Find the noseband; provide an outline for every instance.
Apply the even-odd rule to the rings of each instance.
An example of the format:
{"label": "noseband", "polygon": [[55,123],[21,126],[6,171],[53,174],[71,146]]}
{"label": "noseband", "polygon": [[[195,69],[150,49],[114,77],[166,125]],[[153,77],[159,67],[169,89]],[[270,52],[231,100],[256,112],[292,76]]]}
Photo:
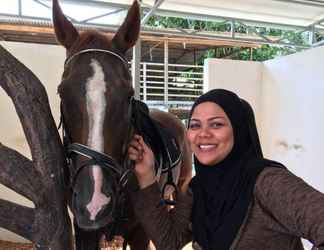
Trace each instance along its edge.
{"label": "noseband", "polygon": [[118,182],[121,187],[125,187],[127,183],[128,179],[127,179],[130,169],[125,169],[124,171],[120,168],[118,163],[110,156],[101,152],[96,151],[82,144],[76,143],[72,143],[68,145],[67,149],[68,157],[73,153],[84,156],[89,159],[86,161],[74,171],[71,181],[71,186],[74,187],[76,179],[83,168],[94,165],[98,165],[102,168],[112,171],[118,177],[119,181]]}

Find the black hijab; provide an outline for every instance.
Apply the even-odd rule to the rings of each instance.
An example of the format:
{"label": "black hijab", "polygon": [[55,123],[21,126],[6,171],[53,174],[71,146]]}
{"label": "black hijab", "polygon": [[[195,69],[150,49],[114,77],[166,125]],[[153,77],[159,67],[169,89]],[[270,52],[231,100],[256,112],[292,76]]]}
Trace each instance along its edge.
{"label": "black hijab", "polygon": [[200,104],[206,102],[211,102],[215,103],[221,107],[229,118],[233,129],[234,139],[234,144],[232,149],[228,156],[222,161],[212,166],[206,166],[199,162],[195,156],[194,160],[196,175],[192,180],[190,186],[192,190],[194,198],[192,212],[193,237],[204,250],[228,250],[230,247],[242,224],[250,204],[253,199],[253,191],[257,177],[262,170],[266,167],[272,166],[277,167],[283,167],[280,163],[274,162],[263,158],[261,147],[256,127],[254,115],[252,108],[247,102],[241,99],[235,93],[221,89],[215,89],[206,93],[198,98],[191,109],[190,118],[195,108]]}

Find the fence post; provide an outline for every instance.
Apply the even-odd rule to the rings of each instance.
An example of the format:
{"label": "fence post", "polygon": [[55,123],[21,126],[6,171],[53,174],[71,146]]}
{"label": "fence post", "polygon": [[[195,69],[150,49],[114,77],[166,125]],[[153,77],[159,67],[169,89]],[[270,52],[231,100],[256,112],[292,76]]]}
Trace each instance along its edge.
{"label": "fence post", "polygon": [[168,107],[168,85],[169,79],[168,66],[168,40],[165,40],[164,43],[164,104],[167,109]]}
{"label": "fence post", "polygon": [[147,78],[146,80],[147,76],[147,64],[145,61],[143,64],[143,101],[146,102],[147,100]]}
{"label": "fence post", "polygon": [[140,66],[141,58],[141,41],[139,38],[136,44],[133,49],[132,71],[132,76],[134,91],[135,91],[134,95],[136,99],[140,99],[140,72],[141,64]]}

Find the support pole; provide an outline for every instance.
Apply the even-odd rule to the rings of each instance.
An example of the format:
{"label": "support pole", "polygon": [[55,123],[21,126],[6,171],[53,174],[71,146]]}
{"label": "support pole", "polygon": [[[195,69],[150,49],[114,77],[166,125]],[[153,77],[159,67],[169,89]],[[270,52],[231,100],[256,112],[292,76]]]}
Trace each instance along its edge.
{"label": "support pole", "polygon": [[312,25],[309,32],[309,42],[310,46],[313,46],[316,41],[315,40],[315,25]]}
{"label": "support pole", "polygon": [[164,43],[164,104],[167,109],[168,107],[168,83],[169,79],[168,68],[169,64],[168,47],[168,40],[165,40]]}
{"label": "support pole", "polygon": [[140,76],[141,64],[140,66],[141,58],[141,41],[139,38],[136,44],[133,49],[132,71],[132,82],[134,89],[135,92],[134,95],[136,99],[140,99]]}
{"label": "support pole", "polygon": [[147,100],[147,63],[144,62],[143,65],[143,101],[146,102]]}

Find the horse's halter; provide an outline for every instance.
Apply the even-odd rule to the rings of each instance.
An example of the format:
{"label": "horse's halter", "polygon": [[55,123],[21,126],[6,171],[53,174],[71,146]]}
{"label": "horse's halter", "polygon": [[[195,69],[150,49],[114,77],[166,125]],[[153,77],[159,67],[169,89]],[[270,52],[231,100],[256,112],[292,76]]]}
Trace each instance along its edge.
{"label": "horse's halter", "polygon": [[[64,117],[61,102],[61,120],[60,125],[62,126],[64,147],[67,154],[67,157],[70,175],[69,186],[73,189],[78,176],[85,167],[89,167],[95,165],[100,166],[103,170],[107,170],[108,172],[112,173],[114,179],[116,179],[117,187],[116,193],[117,201],[117,206],[121,206],[122,201],[121,201],[124,197],[124,193],[125,187],[128,181],[129,174],[131,173],[130,161],[126,161],[121,165],[116,162],[111,156],[101,152],[94,150],[87,146],[79,143],[72,143],[70,136],[67,132],[65,125]],[[64,68],[66,68],[74,58],[82,54],[89,53],[97,52],[110,54],[117,58],[123,63],[124,67],[127,67],[128,63],[126,59],[122,56],[114,52],[109,50],[97,49],[86,49],[78,52],[67,58],[64,64]],[[127,132],[129,137],[127,139],[129,142],[132,131],[132,124],[131,120],[133,111],[132,110],[132,105],[134,97],[132,95],[129,100],[128,116],[130,120],[129,127]],[[80,166],[73,166],[72,159],[72,154],[74,154],[88,158],[88,160],[82,162]],[[112,211],[112,216],[115,223],[120,219],[120,211]],[[123,145],[123,153],[126,157],[127,145]]]}

